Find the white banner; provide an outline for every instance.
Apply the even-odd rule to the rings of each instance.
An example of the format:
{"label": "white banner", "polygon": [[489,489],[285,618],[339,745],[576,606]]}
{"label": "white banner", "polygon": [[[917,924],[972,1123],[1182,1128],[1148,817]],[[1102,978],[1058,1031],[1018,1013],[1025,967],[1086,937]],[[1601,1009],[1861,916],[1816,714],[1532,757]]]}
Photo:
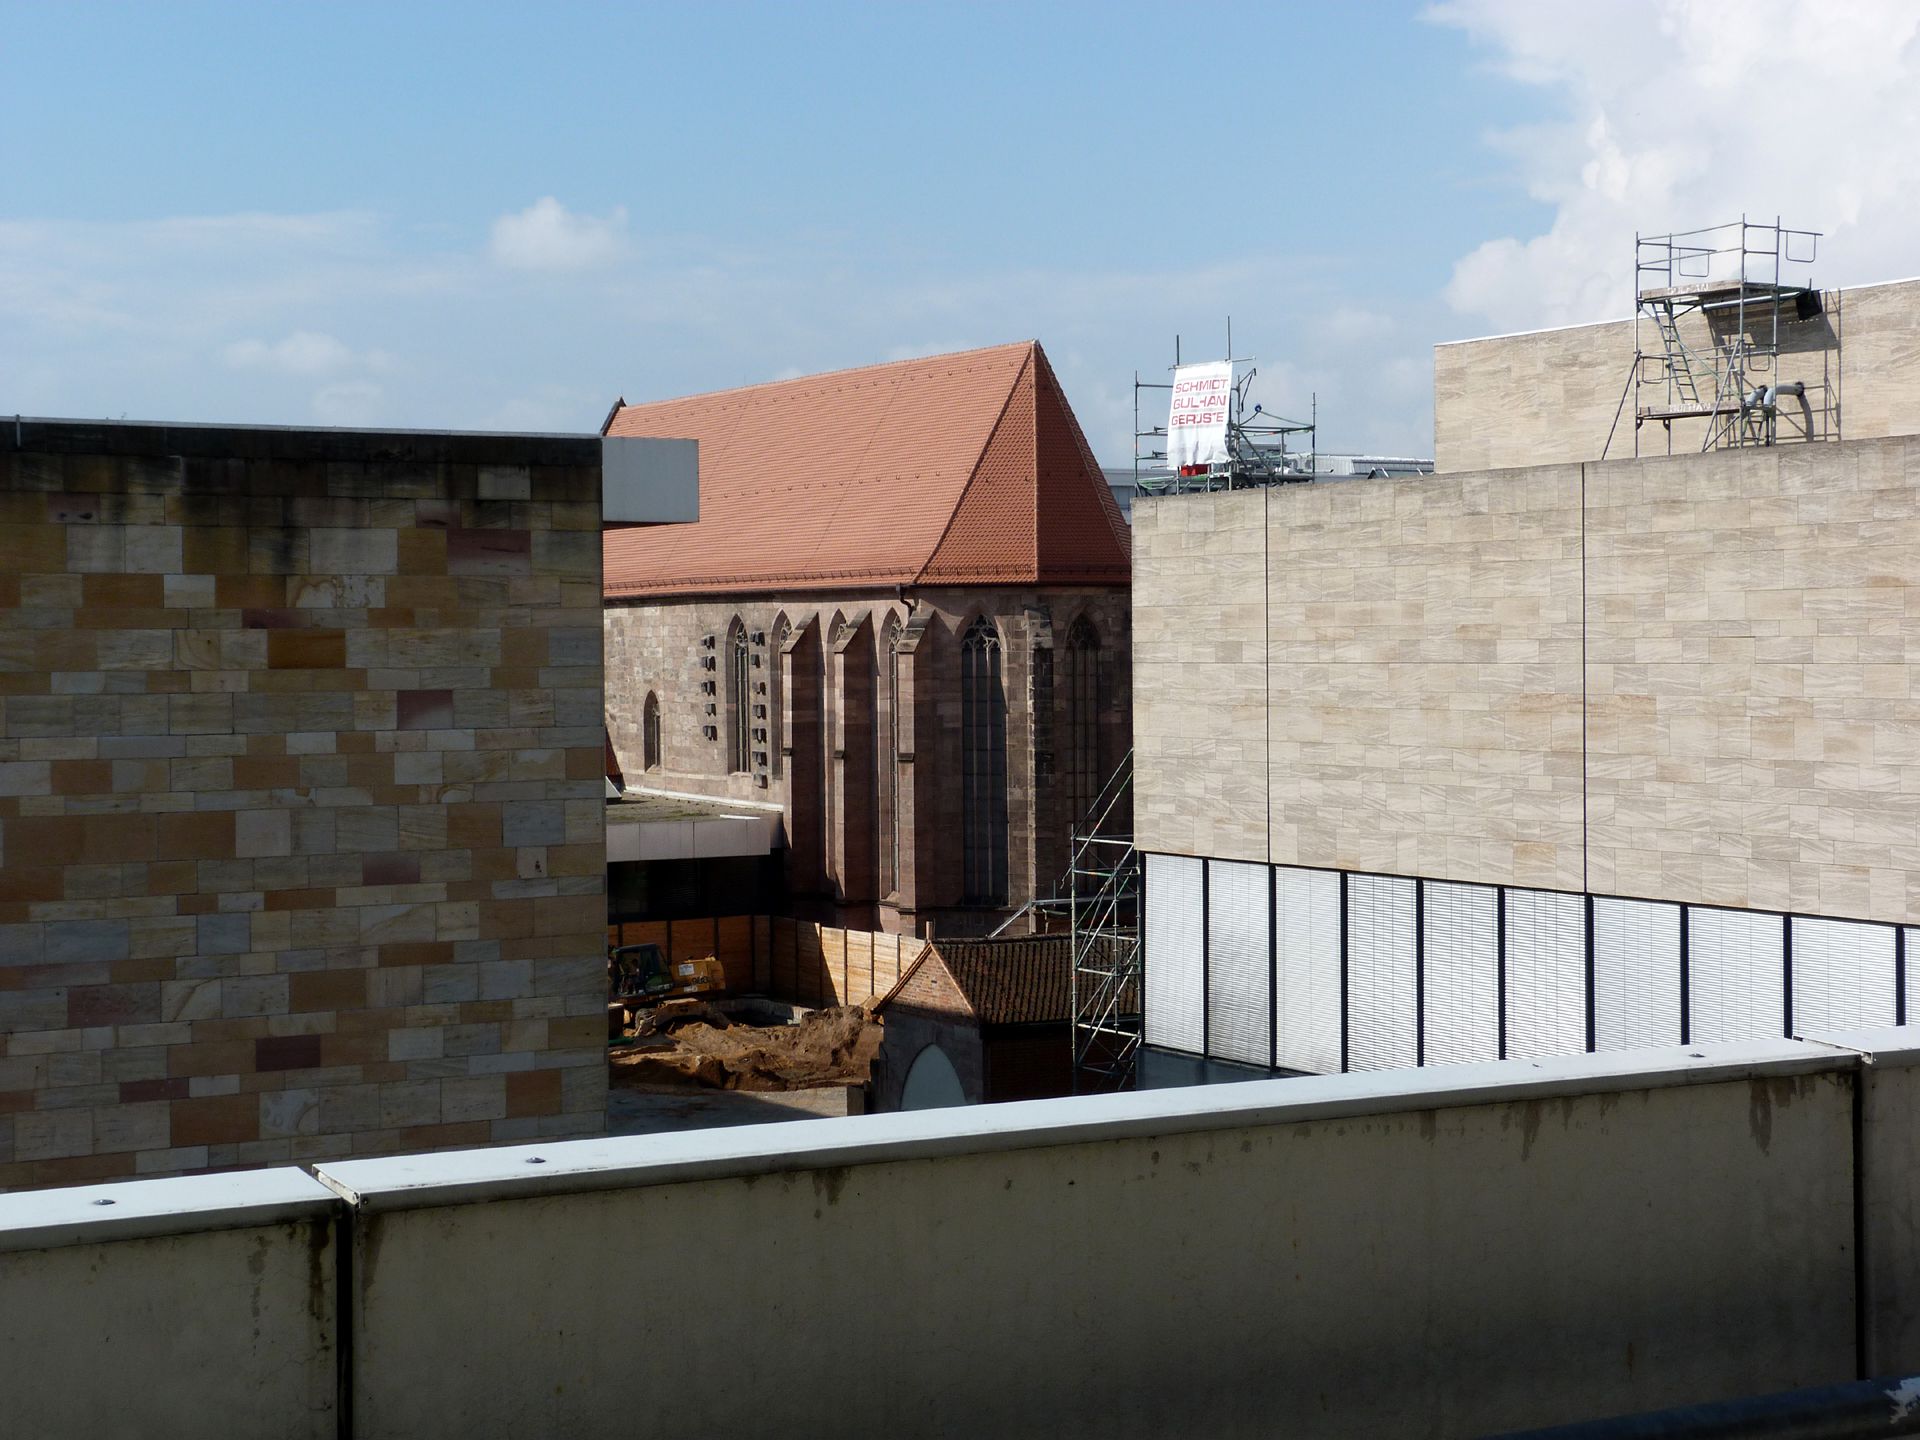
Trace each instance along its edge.
{"label": "white banner", "polygon": [[1180,467],[1226,463],[1229,457],[1227,427],[1234,382],[1232,361],[1176,367],[1168,428],[1168,465],[1177,471]]}

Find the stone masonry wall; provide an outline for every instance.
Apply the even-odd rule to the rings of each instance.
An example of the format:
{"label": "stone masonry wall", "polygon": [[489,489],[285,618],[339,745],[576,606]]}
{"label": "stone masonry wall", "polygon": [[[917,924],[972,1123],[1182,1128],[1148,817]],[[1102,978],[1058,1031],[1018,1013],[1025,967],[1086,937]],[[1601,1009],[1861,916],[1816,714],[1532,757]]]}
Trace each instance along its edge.
{"label": "stone masonry wall", "polygon": [[[607,722],[628,786],[780,805],[786,819],[790,891],[798,912],[834,923],[921,934],[930,920],[942,934],[972,933],[1039,891],[1049,894],[1067,865],[1068,802],[1057,776],[1068,702],[1060,666],[1034,656],[1063,649],[1073,620],[1085,614],[1100,636],[1100,763],[1110,773],[1129,749],[1131,710],[1127,593],[1122,589],[932,589],[882,597],[858,592],[612,603],[606,609]],[[984,613],[1000,632],[1007,713],[1010,891],[1005,909],[981,911],[962,905],[959,641],[968,623]],[[737,616],[749,639],[755,728],[752,769],[729,773],[726,637]],[[899,788],[891,811],[882,806],[875,770],[886,702],[888,624],[901,624],[912,658],[902,668],[902,710],[897,747]],[[645,768],[641,719],[649,692],[661,703],[662,764]],[[888,826],[900,825],[898,873],[886,884]],[[795,633],[804,641],[783,657],[780,636]]]}
{"label": "stone masonry wall", "polygon": [[[1634,357],[1634,325],[1627,319],[1440,345],[1435,350],[1435,458],[1440,473],[1589,461],[1634,456],[1633,398],[1620,405]],[[1920,433],[1920,279],[1825,292],[1825,314],[1806,321],[1783,320],[1779,378],[1832,389],[1839,439],[1869,439]],[[1705,422],[1679,419],[1672,424],[1671,454],[1697,453]],[[1697,312],[1682,318],[1681,335],[1696,352],[1711,356],[1714,344],[1706,321]],[[1640,455],[1668,454],[1668,434],[1659,422],[1649,422],[1640,431]],[[1661,345],[1650,324],[1642,327],[1641,344],[1657,355]]]}
{"label": "stone masonry wall", "polygon": [[1890,920],[1920,920],[1920,691],[1920,437],[1586,467],[1589,852],[1593,889],[1633,894],[1697,896],[1727,905]]}
{"label": "stone masonry wall", "polygon": [[0,439],[0,1187],[19,1187],[596,1132],[604,1113],[604,852],[601,771],[600,521],[598,441],[29,423]]}
{"label": "stone masonry wall", "polygon": [[[1920,664],[1920,436],[1416,479],[1337,482],[1246,494],[1141,500],[1135,514],[1137,833],[1142,849],[1916,923],[1920,913],[1920,720],[1913,709]],[[1256,728],[1251,697],[1270,697]],[[1253,583],[1265,567],[1267,606]]]}
{"label": "stone masonry wall", "polygon": [[1577,467],[1550,467],[1509,474],[1435,477],[1414,485],[1316,484],[1268,491],[1268,787],[1272,860],[1448,878],[1502,877],[1518,884],[1578,889],[1582,882],[1580,474]]}

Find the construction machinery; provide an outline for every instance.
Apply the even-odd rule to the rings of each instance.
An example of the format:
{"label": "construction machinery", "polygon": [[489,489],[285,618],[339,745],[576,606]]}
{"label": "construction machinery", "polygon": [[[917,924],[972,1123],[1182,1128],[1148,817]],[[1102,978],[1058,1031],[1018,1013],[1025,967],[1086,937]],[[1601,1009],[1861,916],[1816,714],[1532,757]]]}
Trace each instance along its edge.
{"label": "construction machinery", "polygon": [[712,955],[670,962],[661,945],[649,942],[610,947],[608,953],[610,1033],[617,1036],[627,1024],[674,1001],[710,1001],[726,992],[725,967]]}

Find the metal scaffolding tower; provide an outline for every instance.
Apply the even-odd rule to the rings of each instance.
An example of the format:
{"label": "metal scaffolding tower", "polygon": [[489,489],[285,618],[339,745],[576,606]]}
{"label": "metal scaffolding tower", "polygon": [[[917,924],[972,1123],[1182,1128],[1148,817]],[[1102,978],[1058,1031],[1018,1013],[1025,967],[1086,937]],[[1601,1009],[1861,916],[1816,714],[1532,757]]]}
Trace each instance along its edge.
{"label": "metal scaffolding tower", "polygon": [[1094,1093],[1131,1088],[1135,1058],[1142,1039],[1141,865],[1131,837],[1132,755],[1130,751],[1071,838],[1072,858],[1069,881],[1072,964],[1071,977],[1072,1040],[1075,1093]]}
{"label": "metal scaffolding tower", "polygon": [[[1142,391],[1172,393],[1172,382],[1144,382],[1136,370],[1134,380],[1134,485],[1136,493],[1152,495],[1235,489],[1312,481],[1316,468],[1317,395],[1313,400],[1313,416],[1305,422],[1267,413],[1259,402],[1248,406],[1248,391],[1257,373],[1250,360],[1233,360],[1233,364],[1249,367],[1237,375],[1227,428],[1230,457],[1226,463],[1192,468],[1190,473],[1167,470],[1165,409],[1160,422],[1142,425]],[[1180,340],[1176,336],[1174,370],[1182,364]],[[1231,320],[1227,327],[1228,357],[1232,355]],[[1305,436],[1305,444],[1289,444],[1289,437]]]}
{"label": "metal scaffolding tower", "polygon": [[1702,450],[1830,438],[1837,430],[1837,396],[1828,347],[1822,346],[1819,372],[1784,380],[1779,361],[1797,326],[1824,314],[1823,297],[1804,272],[1816,258],[1819,233],[1748,220],[1739,221],[1704,229],[1636,238],[1635,355],[1603,456],[1611,449],[1628,397],[1633,401],[1634,456],[1643,454],[1642,430],[1651,423],[1661,426],[1665,453],[1672,453],[1675,421],[1699,424]]}

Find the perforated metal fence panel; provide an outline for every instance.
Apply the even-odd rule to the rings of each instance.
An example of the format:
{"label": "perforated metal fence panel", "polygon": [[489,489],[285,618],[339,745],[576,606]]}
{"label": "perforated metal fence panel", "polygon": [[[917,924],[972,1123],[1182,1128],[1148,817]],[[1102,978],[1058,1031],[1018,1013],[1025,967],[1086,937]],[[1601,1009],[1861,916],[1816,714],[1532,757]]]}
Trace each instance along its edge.
{"label": "perforated metal fence panel", "polygon": [[1602,1051],[1679,1044],[1682,1040],[1681,973],[1681,908],[1674,904],[1595,897],[1594,904],[1594,982],[1595,1048]]}
{"label": "perforated metal fence panel", "polygon": [[1514,1058],[1574,1054],[1585,1050],[1585,917],[1583,896],[1511,888],[1506,895],[1507,1057]]}
{"label": "perforated metal fence panel", "polygon": [[1339,1073],[1341,1063],[1340,918],[1340,878],[1337,873],[1275,867],[1274,917],[1276,948],[1275,1063],[1282,1068],[1317,1074]]}
{"label": "perforated metal fence panel", "polygon": [[1491,887],[1430,881],[1423,884],[1424,968],[1423,1056],[1426,1064],[1433,1065],[1498,1059],[1499,1032],[1498,893]]}
{"label": "perforated metal fence panel", "polygon": [[1690,907],[1688,911],[1689,937],[1689,1039],[1697,1043],[1779,1037],[1785,1034],[1784,922],[1780,915]]}
{"label": "perforated metal fence panel", "polygon": [[1271,1036],[1269,868],[1263,864],[1211,861],[1208,868],[1207,1038],[1209,1055],[1266,1067],[1271,1061]]}
{"label": "perforated metal fence panel", "polygon": [[1143,936],[1144,1036],[1146,1044],[1197,1054],[1202,1050],[1204,1027],[1203,943],[1206,923],[1202,903],[1202,860],[1150,854],[1145,859],[1144,932]]}
{"label": "perforated metal fence panel", "polygon": [[1248,1065],[1319,1074],[1518,1058],[1761,1038],[1909,1024],[1909,998],[1920,978],[1920,928],[1667,902],[1149,854],[1146,858],[1146,1043]]}
{"label": "perforated metal fence panel", "polygon": [[1400,878],[1352,874],[1348,881],[1348,1066],[1352,1071],[1407,1067],[1418,1064],[1415,898],[1415,881]]}
{"label": "perforated metal fence panel", "polygon": [[1792,918],[1792,1004],[1794,1032],[1799,1035],[1826,1029],[1891,1026],[1896,1023],[1895,930],[1889,926],[1819,918]]}

